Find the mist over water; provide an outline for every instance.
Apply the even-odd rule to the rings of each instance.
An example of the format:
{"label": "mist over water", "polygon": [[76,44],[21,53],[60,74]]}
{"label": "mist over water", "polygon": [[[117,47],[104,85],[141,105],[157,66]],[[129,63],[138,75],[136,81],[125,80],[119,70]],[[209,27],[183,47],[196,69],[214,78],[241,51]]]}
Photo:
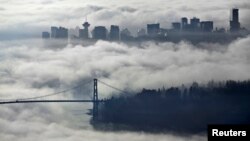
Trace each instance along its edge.
{"label": "mist over water", "polygon": [[[100,41],[92,45],[86,46],[69,44],[65,45],[57,42],[56,46],[53,42],[49,44],[41,40],[24,40],[4,41],[0,42],[0,99],[19,98],[42,95],[59,91],[76,85],[80,82],[87,82],[95,77],[101,80],[117,87],[128,91],[137,92],[144,88],[156,88],[178,86],[182,84],[189,85],[194,81],[204,83],[211,80],[220,81],[232,79],[233,80],[248,80],[250,77],[250,52],[249,47],[250,41],[250,37],[239,39],[227,45],[201,43],[196,46],[184,41],[177,44],[173,43],[163,43],[143,42],[140,46]],[[106,132],[94,131],[89,124],[90,116],[85,115],[92,104],[62,104],[52,103],[50,104],[24,104],[4,105],[0,106],[0,137],[2,141],[17,140],[25,141],[42,140],[66,140],[70,141],[81,140],[90,140],[124,141],[128,139],[133,141],[170,140],[178,141],[191,140],[205,140],[206,138],[200,135],[188,137],[177,136],[170,133],[166,134],[161,133],[155,134],[136,132]],[[68,92],[64,95],[60,96],[56,96],[53,98],[88,98],[92,91],[92,83],[77,90]],[[99,89],[100,98],[105,98],[118,93],[101,85],[100,84]]]}

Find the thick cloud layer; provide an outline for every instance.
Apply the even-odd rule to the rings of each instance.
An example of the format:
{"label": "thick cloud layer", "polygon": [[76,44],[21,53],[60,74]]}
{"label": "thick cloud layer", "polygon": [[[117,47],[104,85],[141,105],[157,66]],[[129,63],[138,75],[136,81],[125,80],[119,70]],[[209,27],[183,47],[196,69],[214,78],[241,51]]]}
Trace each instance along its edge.
{"label": "thick cloud layer", "polygon": [[[116,87],[129,91],[139,91],[143,88],[154,88],[175,86],[183,84],[189,84],[194,81],[201,82],[206,82],[210,80],[245,80],[250,78],[250,52],[249,47],[250,41],[250,37],[246,38],[237,40],[228,45],[212,44],[207,44],[203,43],[195,46],[186,42],[182,42],[177,44],[171,43],[162,43],[158,44],[150,42],[141,43],[140,46],[134,45],[130,46],[122,43],[112,43],[104,41],[99,41],[93,45],[87,46],[69,44],[59,48],[54,45],[38,40],[5,41],[0,43],[1,52],[0,53],[0,95],[2,99],[22,98],[32,96],[37,96],[51,93],[75,86],[80,83],[85,84],[95,77]],[[1,140],[55,140],[95,140],[122,141],[128,139],[137,141],[158,140],[188,140],[184,137],[179,137],[168,134],[162,134],[158,135],[150,134],[125,132],[119,133],[105,133],[93,131],[88,123],[90,117],[84,114],[91,105],[77,104],[22,104],[18,105],[0,105],[0,136]],[[63,95],[57,95],[51,98],[61,99],[70,98],[83,98],[87,99],[92,93],[92,82],[76,90],[67,92]],[[104,98],[118,92],[103,85],[99,84],[99,91],[100,97]],[[191,140],[205,140],[205,137],[196,136],[188,138]]]}
{"label": "thick cloud layer", "polygon": [[[54,46],[46,47],[35,45],[35,41],[21,45],[10,42],[3,42],[1,46],[1,82],[8,90],[2,89],[1,93],[8,91],[8,96],[12,95],[9,87],[17,85],[21,86],[22,90],[17,90],[21,93],[26,93],[26,90],[37,94],[37,88],[42,89],[42,93],[49,92],[53,92],[54,88],[60,89],[71,86],[82,81],[87,81],[91,78],[96,77],[111,84],[114,84],[120,88],[133,91],[139,90],[144,87],[151,88],[155,88],[163,86],[168,87],[191,83],[195,81],[203,83],[212,80],[229,80],[227,79],[240,80],[249,79],[249,49],[248,45],[250,41],[249,37],[244,39],[240,39],[228,45],[210,44],[202,44],[195,46],[185,42],[182,42],[178,44],[168,43],[157,44],[149,42],[143,43],[140,47],[134,46],[130,46],[120,43],[112,43],[103,41],[99,41],[95,44],[87,47],[83,47],[79,45],[74,46],[69,44],[65,48],[59,49],[50,49]],[[108,92],[110,90],[103,90]],[[10,43],[13,45],[9,46]],[[14,96],[16,97],[15,91]]]}

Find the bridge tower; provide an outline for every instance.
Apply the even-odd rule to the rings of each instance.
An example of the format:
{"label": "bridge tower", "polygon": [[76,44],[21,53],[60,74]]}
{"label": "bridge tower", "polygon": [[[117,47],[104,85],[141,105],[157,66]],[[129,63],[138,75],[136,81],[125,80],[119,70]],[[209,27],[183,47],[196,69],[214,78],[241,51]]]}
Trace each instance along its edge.
{"label": "bridge tower", "polygon": [[93,119],[96,120],[98,116],[98,102],[99,104],[98,95],[98,81],[95,77],[94,82],[94,86],[93,101]]}

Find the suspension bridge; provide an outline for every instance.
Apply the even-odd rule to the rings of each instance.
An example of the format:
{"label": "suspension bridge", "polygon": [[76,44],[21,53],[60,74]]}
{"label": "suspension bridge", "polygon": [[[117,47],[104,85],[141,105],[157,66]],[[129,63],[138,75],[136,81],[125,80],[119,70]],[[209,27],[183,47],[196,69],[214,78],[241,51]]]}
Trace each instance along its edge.
{"label": "suspension bridge", "polygon": [[0,104],[7,104],[26,103],[93,103],[93,107],[92,111],[93,119],[96,119],[98,116],[98,107],[99,103],[102,103],[106,101],[98,98],[98,82],[99,82],[104,85],[111,88],[121,92],[122,93],[126,93],[126,92],[109,84],[106,83],[95,78],[93,81],[90,81],[85,84],[92,82],[93,82],[93,94],[92,99],[74,99],[52,100],[48,100],[42,99],[44,98],[53,96],[57,95],[62,94],[68,91],[73,90],[82,86],[83,84],[78,85],[74,87],[61,91],[55,93],[38,96],[34,97],[30,97],[17,99],[4,100],[0,101]]}

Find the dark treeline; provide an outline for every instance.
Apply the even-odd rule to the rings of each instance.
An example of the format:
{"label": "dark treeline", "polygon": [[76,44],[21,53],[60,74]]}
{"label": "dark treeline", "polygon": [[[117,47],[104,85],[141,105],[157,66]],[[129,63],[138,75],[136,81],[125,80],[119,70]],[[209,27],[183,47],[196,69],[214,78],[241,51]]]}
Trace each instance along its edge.
{"label": "dark treeline", "polygon": [[109,125],[124,127],[131,127],[127,129],[147,131],[167,131],[179,133],[200,133],[205,132],[208,124],[250,124],[250,81],[243,81],[239,82],[233,81],[220,82],[216,83],[212,81],[205,86],[201,86],[197,83],[193,83],[190,87],[173,87],[166,89],[164,88],[156,90],[143,89],[140,93],[130,96],[113,97],[107,100],[104,104],[99,107],[99,112],[98,123],[103,123]]}

